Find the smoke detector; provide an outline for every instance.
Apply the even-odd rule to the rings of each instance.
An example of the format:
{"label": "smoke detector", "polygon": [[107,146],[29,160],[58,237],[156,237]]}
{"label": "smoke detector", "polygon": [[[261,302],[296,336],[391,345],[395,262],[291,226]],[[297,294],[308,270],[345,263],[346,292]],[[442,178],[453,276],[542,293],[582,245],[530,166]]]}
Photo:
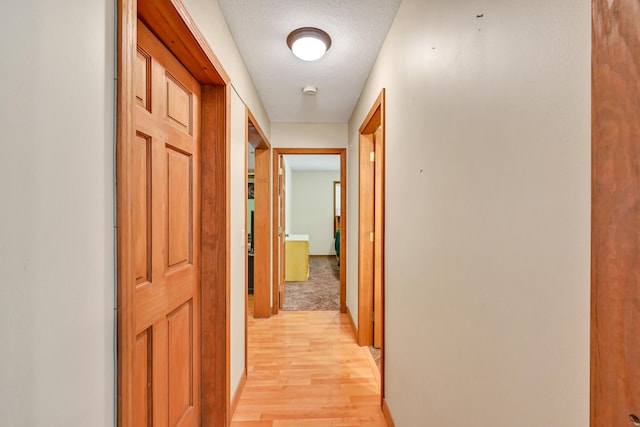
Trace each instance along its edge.
{"label": "smoke detector", "polygon": [[303,94],[308,95],[315,95],[317,92],[317,87],[309,85],[304,87],[303,86],[302,92]]}

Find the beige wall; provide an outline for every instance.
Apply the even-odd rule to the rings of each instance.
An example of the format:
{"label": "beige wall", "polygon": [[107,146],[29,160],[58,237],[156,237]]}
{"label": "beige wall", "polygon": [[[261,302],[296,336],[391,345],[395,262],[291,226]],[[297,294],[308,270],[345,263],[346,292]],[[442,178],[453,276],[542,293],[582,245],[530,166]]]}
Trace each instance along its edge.
{"label": "beige wall", "polygon": [[340,180],[340,171],[306,171],[298,170],[293,172],[292,183],[294,195],[291,200],[292,219],[291,234],[309,234],[309,255],[335,255],[333,231],[333,183]]}
{"label": "beige wall", "polygon": [[114,426],[114,420],[114,208],[114,2],[71,0],[62,3],[26,0],[18,2],[3,2],[0,13],[0,51],[4,64],[0,72],[0,121],[2,153],[0,157],[0,192],[2,199],[0,213],[0,335],[0,424],[10,426]]}
{"label": "beige wall", "polygon": [[244,104],[248,106],[268,139],[271,132],[271,123],[240,54],[217,1],[213,0],[182,0],[192,17],[231,79],[231,84]]}
{"label": "beige wall", "polygon": [[348,134],[348,123],[271,123],[271,140],[273,147],[278,148],[344,148],[347,146]]}
{"label": "beige wall", "polygon": [[231,231],[230,274],[231,285],[230,306],[231,358],[230,362],[231,396],[235,393],[245,367],[245,298],[246,293],[245,282],[245,260],[247,252],[246,242],[245,203],[245,191],[246,173],[244,169],[245,157],[247,153],[247,143],[245,135],[247,123],[239,118],[245,115],[245,106],[237,95],[233,92],[231,106],[232,125],[231,130],[231,182],[230,195],[231,199],[230,226]]}
{"label": "beige wall", "polygon": [[467,0],[403,0],[349,126],[349,308],[356,311],[357,130],[382,87],[387,88],[386,275],[386,399],[398,426],[432,425],[442,427],[469,425],[476,427],[585,427],[589,420],[590,84],[590,4],[589,0],[482,2]]}

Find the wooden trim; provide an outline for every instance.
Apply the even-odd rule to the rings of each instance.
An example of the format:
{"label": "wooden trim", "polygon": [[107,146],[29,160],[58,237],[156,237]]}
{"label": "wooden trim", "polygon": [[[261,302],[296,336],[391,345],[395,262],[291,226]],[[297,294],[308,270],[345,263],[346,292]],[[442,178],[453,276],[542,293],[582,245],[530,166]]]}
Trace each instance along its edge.
{"label": "wooden trim", "polygon": [[201,260],[200,275],[201,297],[201,425],[225,425],[230,409],[230,388],[229,379],[230,357],[229,303],[230,289],[230,206],[229,202],[230,94],[229,78],[184,7],[180,0],[138,0],[118,0],[118,52],[116,174],[118,271],[117,332],[118,371],[117,384],[117,418],[119,427],[131,427],[133,422],[132,391],[133,348],[135,344],[133,267],[130,255],[133,249],[131,222],[131,184],[128,180],[129,156],[127,148],[135,135],[133,123],[134,95],[134,72],[137,18],[141,19],[202,85],[201,120],[201,235]]}
{"label": "wooden trim", "polygon": [[[347,241],[346,237],[347,227],[347,188],[346,184],[347,174],[347,161],[346,157],[347,151],[345,148],[274,148],[274,153],[273,158],[277,159],[279,155],[296,154],[335,154],[340,156],[341,206],[341,235],[340,288],[340,312],[345,314],[347,310],[346,301],[346,267]],[[277,225],[278,213],[276,203],[274,203],[273,212],[273,241],[277,240],[278,223]],[[279,261],[278,256],[273,256],[274,283],[277,283],[276,273],[278,268],[277,262]],[[274,185],[273,200],[277,200],[277,176],[274,179]],[[274,254],[277,254],[277,247],[274,243]],[[274,306],[277,306],[277,295],[274,299]],[[277,173],[277,169],[274,169],[274,177]],[[278,161],[274,160],[274,164]]]}
{"label": "wooden trim", "polygon": [[290,154],[333,154],[338,155],[342,154],[346,152],[346,148],[273,148],[279,154],[285,155]]}
{"label": "wooden trim", "polygon": [[382,399],[382,411],[386,422],[388,426],[389,427],[395,427],[395,423],[394,422],[389,408],[386,399]]}
{"label": "wooden trim", "polygon": [[241,396],[246,384],[247,380],[247,369],[246,365],[244,370],[239,383],[231,401],[231,407],[228,419],[229,423],[226,425],[230,425],[230,421],[231,421],[236,410]]}
{"label": "wooden trim", "polygon": [[640,154],[640,87],[637,82],[640,68],[640,10],[637,0],[622,0],[616,1],[592,0],[592,71],[591,75],[592,117],[591,135],[592,147],[591,276],[591,311],[590,422],[592,427],[632,426],[631,414],[640,417],[640,368],[638,364],[640,349],[640,289],[638,285],[640,265],[640,192],[640,170],[637,165]]}
{"label": "wooden trim", "polygon": [[378,171],[381,175],[380,180],[382,184],[382,188],[380,196],[382,206],[378,214],[378,221],[381,225],[379,239],[380,244],[377,254],[378,258],[376,262],[380,265],[382,279],[381,300],[380,308],[381,308],[381,321],[382,325],[381,344],[380,372],[381,376],[381,398],[383,405],[385,401],[385,340],[385,289],[386,287],[384,279],[385,275],[385,236],[384,232],[385,228],[385,209],[386,166],[386,89],[383,88],[378,98],[380,110],[381,143],[376,149],[380,154],[376,154],[381,165]]}
{"label": "wooden trim", "polygon": [[[358,345],[370,345],[372,341],[372,324],[370,318],[372,310],[374,267],[382,282],[380,310],[382,311],[380,328],[381,334],[381,405],[384,401],[385,391],[385,351],[384,338],[385,311],[384,304],[385,299],[384,270],[384,194],[385,124],[386,115],[385,108],[386,90],[383,88],[360,127],[359,140],[359,214],[358,225],[359,229],[358,268],[359,277],[358,282]],[[373,205],[374,198],[372,175],[380,175],[374,179],[380,188],[377,193],[378,197]],[[370,151],[375,151],[375,167],[368,158]],[[370,241],[369,232],[374,230],[375,223],[375,246]],[[376,142],[374,136],[379,127],[381,140]]]}
{"label": "wooden trim", "polygon": [[138,0],[138,15],[149,28],[153,28],[156,35],[202,85],[226,85],[230,83],[230,79],[227,73],[191,17],[186,8],[180,0]]}
{"label": "wooden trim", "polygon": [[[230,87],[210,86],[203,86],[202,91],[203,102],[202,133],[203,142],[201,159],[202,163],[202,252],[201,261],[202,323],[202,415],[203,425],[223,425],[229,407],[230,381],[229,377],[230,359],[230,314],[228,309],[230,302],[230,261],[229,150],[228,120],[230,111]],[[225,105],[223,110],[214,110],[216,105]]]}
{"label": "wooden trim", "polygon": [[369,153],[373,151],[373,134],[359,134],[359,197],[358,242],[358,345],[363,346],[372,344],[372,321],[370,314],[373,310],[373,263],[374,247],[369,234],[373,232],[374,222],[374,207],[373,178],[374,174],[373,165],[369,159]]}
{"label": "wooden trim", "polygon": [[133,109],[134,105],[134,60],[137,50],[136,44],[137,34],[137,13],[135,0],[119,0],[118,5],[117,52],[117,100],[116,137],[116,157],[117,243],[117,385],[117,426],[133,426],[133,379],[132,374],[134,367],[135,328],[133,312],[134,302],[134,287],[132,278],[135,276],[132,255],[134,248],[132,229],[131,203],[132,185],[129,179],[130,159],[128,146],[135,133]]}
{"label": "wooden trim", "polygon": [[245,374],[248,367],[248,318],[249,314],[248,293],[248,283],[249,279],[248,264],[249,260],[248,245],[248,234],[250,230],[248,228],[248,177],[249,173],[248,166],[248,159],[249,129],[248,125],[249,117],[249,113],[248,108],[245,108],[245,122],[248,126],[245,126],[244,149],[244,211],[244,219],[243,228],[245,229],[244,244],[245,251],[244,252],[244,311],[245,315],[244,320],[244,358]]}
{"label": "wooden trim", "polygon": [[[359,129],[359,134],[370,134],[374,133],[377,128],[381,123],[381,115],[382,111],[381,107],[384,106],[385,90],[384,87],[374,102],[372,107],[363,121]],[[376,115],[380,115],[377,118]]]}
{"label": "wooden trim", "polygon": [[271,314],[271,277],[270,272],[272,255],[270,247],[271,232],[270,209],[271,199],[270,195],[271,169],[271,146],[251,111],[247,107],[247,129],[252,125],[259,137],[253,142],[249,136],[246,140],[255,147],[254,198],[255,203],[254,210],[254,306],[254,317],[261,318],[268,318]]}
{"label": "wooden trim", "polygon": [[341,163],[341,171],[340,176],[341,182],[340,186],[341,194],[341,201],[340,240],[340,312],[345,314],[347,309],[346,302],[346,281],[347,274],[346,270],[347,266],[347,213],[347,165],[346,150],[341,153],[340,165]]}
{"label": "wooden trim", "polygon": [[349,308],[350,307],[346,307],[346,314],[350,323],[354,336],[354,337],[357,341],[358,334],[358,331],[356,326],[351,312]]}

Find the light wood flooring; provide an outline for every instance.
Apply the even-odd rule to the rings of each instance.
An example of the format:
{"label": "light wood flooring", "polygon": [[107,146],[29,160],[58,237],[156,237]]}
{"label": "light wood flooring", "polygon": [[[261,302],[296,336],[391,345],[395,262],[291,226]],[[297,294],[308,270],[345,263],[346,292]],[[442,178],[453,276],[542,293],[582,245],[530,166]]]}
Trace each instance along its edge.
{"label": "light wood flooring", "polygon": [[270,319],[260,319],[248,318],[248,378],[232,420],[231,427],[299,427],[303,426],[324,427],[387,427],[380,406],[379,375],[368,350],[357,346],[346,315],[329,311],[319,312],[283,312]]}

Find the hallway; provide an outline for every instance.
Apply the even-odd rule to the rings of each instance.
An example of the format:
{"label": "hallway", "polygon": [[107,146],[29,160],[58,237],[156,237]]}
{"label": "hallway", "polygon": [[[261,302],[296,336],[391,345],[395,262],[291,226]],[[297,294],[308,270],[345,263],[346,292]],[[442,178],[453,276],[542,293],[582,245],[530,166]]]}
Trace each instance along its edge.
{"label": "hallway", "polygon": [[373,362],[366,348],[361,348],[356,345],[347,316],[334,311],[313,312],[284,312],[270,319],[255,319],[249,315],[248,322],[248,378],[232,420],[231,427],[336,426],[340,427],[375,426],[387,427],[380,406],[379,383]]}

